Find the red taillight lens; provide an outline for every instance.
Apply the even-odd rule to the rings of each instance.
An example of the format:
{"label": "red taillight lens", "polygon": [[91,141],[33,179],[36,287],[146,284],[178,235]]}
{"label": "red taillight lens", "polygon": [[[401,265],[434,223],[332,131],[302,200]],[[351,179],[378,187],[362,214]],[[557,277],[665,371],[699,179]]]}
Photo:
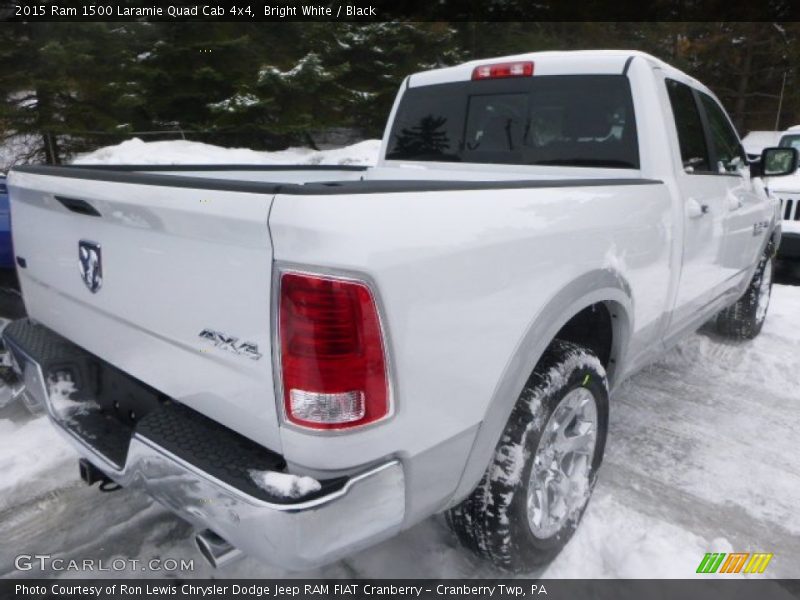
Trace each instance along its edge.
{"label": "red taillight lens", "polygon": [[376,303],[368,286],[362,282],[298,273],[283,273],[280,280],[279,324],[283,393],[286,418],[292,423],[316,429],[340,429],[364,425],[384,418],[390,412],[389,389],[383,339]]}
{"label": "red taillight lens", "polygon": [[533,75],[534,67],[534,63],[530,61],[522,61],[518,62],[512,62],[498,63],[478,66],[473,71],[471,80],[498,79],[516,77],[525,77]]}

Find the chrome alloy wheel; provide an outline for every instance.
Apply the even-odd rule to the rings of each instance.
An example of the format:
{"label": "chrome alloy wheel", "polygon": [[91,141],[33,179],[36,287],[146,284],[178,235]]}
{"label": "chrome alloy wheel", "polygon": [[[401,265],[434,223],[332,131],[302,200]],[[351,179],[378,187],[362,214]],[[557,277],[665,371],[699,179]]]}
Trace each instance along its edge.
{"label": "chrome alloy wheel", "polygon": [[527,497],[527,514],[529,525],[534,536],[540,539],[547,539],[554,535],[569,521],[577,518],[589,498],[591,469],[597,441],[598,413],[595,398],[588,389],[581,387],[572,390],[563,397],[551,415],[544,429],[535,453],[529,479]]}
{"label": "chrome alloy wheel", "polygon": [[759,286],[759,290],[758,301],[756,309],[756,323],[760,323],[765,319],[770,299],[772,278],[772,260],[771,258],[766,261],[763,269]]}

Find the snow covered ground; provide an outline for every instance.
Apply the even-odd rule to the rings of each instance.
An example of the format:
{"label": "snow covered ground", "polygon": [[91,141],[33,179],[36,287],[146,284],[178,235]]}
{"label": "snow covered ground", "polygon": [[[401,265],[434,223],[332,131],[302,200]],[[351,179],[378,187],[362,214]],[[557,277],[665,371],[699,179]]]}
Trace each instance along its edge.
{"label": "snow covered ground", "polygon": [[[800,444],[797,439],[800,416],[800,287],[776,284],[768,318],[760,336],[752,342],[734,343],[704,331],[694,334],[659,361],[626,382],[614,393],[606,457],[594,497],[573,540],[552,564],[531,576],[583,578],[603,577],[690,578],[706,551],[773,552],[766,576],[800,578]],[[194,546],[190,527],[134,489],[104,494],[79,482],[75,454],[42,417],[31,417],[19,405],[0,410],[0,576],[60,575],[50,572],[14,570],[15,555],[45,553],[67,559],[138,559],[144,562],[154,558],[194,559],[194,571],[172,573],[181,577],[494,577],[502,575],[460,549],[439,515],[388,541],[324,568],[293,574],[248,558],[214,571],[207,566]],[[281,154],[199,148],[200,154],[182,153],[182,142],[131,143],[110,151],[100,150],[80,162],[202,162],[370,162],[377,151],[376,141],[329,153],[294,150]],[[160,572],[126,571],[103,576],[163,576]],[[784,274],[784,279],[800,285],[800,272]]]}

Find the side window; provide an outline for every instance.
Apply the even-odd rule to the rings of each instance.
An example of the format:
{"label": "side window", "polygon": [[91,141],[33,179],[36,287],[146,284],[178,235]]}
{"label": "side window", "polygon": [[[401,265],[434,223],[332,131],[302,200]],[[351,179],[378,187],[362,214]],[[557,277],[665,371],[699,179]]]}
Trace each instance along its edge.
{"label": "side window", "polygon": [[700,93],[701,101],[707,117],[711,136],[711,142],[714,148],[717,162],[717,171],[723,173],[736,173],[746,161],[739,139],[729,120],[720,105],[712,98],[706,94]]}
{"label": "side window", "polygon": [[683,165],[685,169],[695,172],[708,172],[712,170],[704,131],[699,111],[691,87],[671,79],[666,79],[666,86],[672,108],[676,126]]}
{"label": "side window", "polygon": [[800,152],[800,134],[796,134],[794,135],[787,135],[782,137],[779,144],[780,147],[792,147],[798,149]]}

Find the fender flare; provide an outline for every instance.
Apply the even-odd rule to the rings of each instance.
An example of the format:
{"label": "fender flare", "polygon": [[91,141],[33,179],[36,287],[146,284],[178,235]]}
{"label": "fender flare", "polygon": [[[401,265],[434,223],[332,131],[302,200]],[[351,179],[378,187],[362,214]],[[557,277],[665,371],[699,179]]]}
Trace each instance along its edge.
{"label": "fender flare", "polygon": [[628,282],[618,273],[610,269],[599,269],[587,273],[574,280],[554,295],[532,321],[517,345],[496,386],[473,443],[458,485],[447,506],[453,506],[468,496],[479,482],[491,461],[498,442],[523,387],[545,351],[561,328],[580,311],[594,304],[605,303],[609,307],[612,317],[613,342],[608,372],[610,388],[617,373],[625,372],[623,363],[632,326],[633,302]]}

